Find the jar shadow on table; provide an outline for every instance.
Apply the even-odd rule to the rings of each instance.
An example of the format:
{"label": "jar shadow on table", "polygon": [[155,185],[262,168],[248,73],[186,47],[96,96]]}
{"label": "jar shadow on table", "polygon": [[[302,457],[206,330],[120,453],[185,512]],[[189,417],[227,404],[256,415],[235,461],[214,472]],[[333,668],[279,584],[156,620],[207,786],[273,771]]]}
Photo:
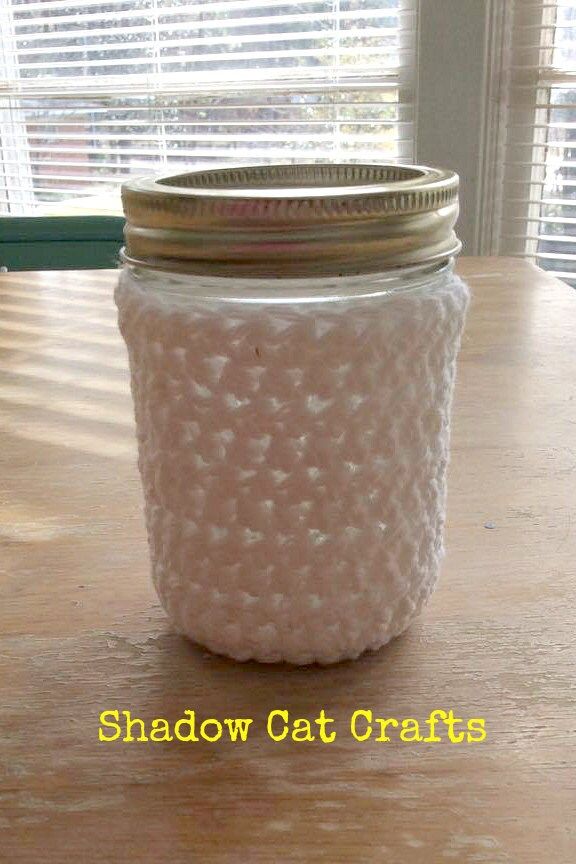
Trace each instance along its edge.
{"label": "jar shadow on table", "polygon": [[[430,633],[420,621],[378,651],[366,653],[358,659],[329,666],[296,667],[285,664],[240,663],[212,654],[172,630],[158,609],[142,629],[143,619],[126,619],[120,632],[116,629],[117,655],[126,658],[119,664],[115,661],[105,670],[107,703],[145,719],[148,734],[154,717],[167,719],[171,732],[187,710],[194,713],[195,740],[125,745],[105,748],[105,771],[129,771],[143,783],[153,782],[156,796],[166,795],[185,819],[196,819],[199,796],[208,796],[213,819],[224,813],[227,823],[242,826],[255,807],[262,821],[257,833],[276,830],[280,806],[284,828],[296,827],[302,818],[301,803],[305,801],[310,825],[324,813],[322,806],[345,807],[352,797],[363,801],[365,808],[378,814],[387,795],[395,797],[399,774],[423,770],[418,760],[421,750],[394,742],[386,746],[375,742],[376,733],[363,743],[351,735],[351,718],[356,710],[374,711],[374,717],[408,717],[420,709],[415,703],[429,676]],[[246,718],[251,720],[246,739],[231,740],[226,719]],[[217,720],[223,732],[216,740],[203,740],[200,727],[205,720]],[[313,740],[293,739],[294,720],[308,719]],[[331,721],[325,727],[326,734],[337,733],[333,742],[323,741],[317,721],[323,711]],[[270,712],[288,712],[274,717],[271,737],[268,727]],[[407,807],[412,805],[413,793],[403,787]],[[209,722],[207,729],[210,736],[217,734],[219,725]],[[189,735],[189,724],[182,731]]]}
{"label": "jar shadow on table", "polygon": [[[146,711],[148,716],[166,717],[172,725],[188,709],[195,712],[199,723],[208,718],[252,718],[254,730],[260,739],[266,736],[266,725],[269,711],[289,711],[290,720],[301,717],[314,721],[322,709],[335,720],[346,722],[355,709],[397,710],[408,714],[415,687],[424,674],[417,658],[423,652],[421,626],[417,621],[410,629],[377,651],[364,653],[359,659],[325,666],[315,664],[297,667],[286,664],[262,664],[251,661],[240,663],[211,653],[180,635],[169,631],[161,632],[146,643],[146,676],[149,684],[146,697]],[[218,744],[229,744],[229,736],[223,736]]]}
{"label": "jar shadow on table", "polygon": [[[107,745],[101,752],[100,768],[132,802],[139,791],[152,785],[156,802],[170,801],[170,812],[163,810],[162,828],[185,824],[209,832],[218,837],[224,823],[238,843],[260,843],[264,837],[291,843],[296,835],[312,833],[318,820],[335,828],[352,801],[361,802],[362,823],[372,814],[379,819],[388,797],[400,800],[401,808],[411,808],[414,798],[407,779],[398,780],[399,773],[423,770],[416,765],[417,747],[410,754],[403,745],[356,741],[350,733],[350,717],[358,709],[373,710],[375,716],[411,716],[416,678],[423,680],[426,674],[422,657],[427,649],[419,623],[378,651],[331,666],[264,665],[253,662],[240,663],[213,655],[169,629],[169,625],[154,614],[144,633],[139,625],[137,634],[126,620],[122,635],[116,630],[117,656],[124,655],[124,664],[113,663],[106,674],[107,705],[130,710],[133,717],[144,718],[148,735],[154,718],[166,718],[171,731],[187,710],[195,713],[196,740]],[[286,736],[275,740],[266,729],[271,711],[288,711]],[[225,718],[251,718],[246,740],[230,741]],[[292,737],[293,724],[299,717],[309,720],[314,741],[295,741]],[[201,739],[200,725],[211,718],[223,726],[223,735],[215,741]],[[327,733],[337,732],[331,743],[322,740],[316,720],[323,709],[332,722],[325,727]],[[274,719],[273,731],[279,736],[284,729],[284,717]],[[214,736],[219,726],[209,723],[209,734]],[[130,777],[130,790],[127,794],[123,777]]]}

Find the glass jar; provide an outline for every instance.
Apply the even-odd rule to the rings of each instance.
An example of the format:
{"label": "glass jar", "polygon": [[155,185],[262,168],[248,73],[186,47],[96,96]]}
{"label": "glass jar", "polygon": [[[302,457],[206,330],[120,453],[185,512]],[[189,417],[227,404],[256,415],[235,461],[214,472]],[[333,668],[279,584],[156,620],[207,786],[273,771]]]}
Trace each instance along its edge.
{"label": "glass jar", "polygon": [[178,630],[211,650],[241,660],[332,663],[378,648],[407,628],[433,591],[442,555],[450,409],[458,348],[468,301],[468,288],[453,272],[458,179],[453,173],[423,167],[336,165],[286,165],[193,172],[184,176],[131,182],[122,191],[127,220],[125,262],[116,292],[120,328],[128,347],[153,580],[161,602]]}

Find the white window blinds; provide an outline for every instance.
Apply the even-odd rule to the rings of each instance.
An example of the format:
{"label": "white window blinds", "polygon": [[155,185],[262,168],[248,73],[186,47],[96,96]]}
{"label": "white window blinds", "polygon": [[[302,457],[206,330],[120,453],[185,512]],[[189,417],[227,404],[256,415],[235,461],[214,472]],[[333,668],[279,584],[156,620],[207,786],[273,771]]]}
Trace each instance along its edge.
{"label": "white window blinds", "polygon": [[217,163],[347,160],[410,161],[413,157],[415,0],[240,0],[108,0],[102,3],[91,0],[0,0],[3,46],[0,50],[0,130],[3,162],[0,177],[0,214],[103,212],[112,207],[120,182],[130,176]]}
{"label": "white window blinds", "polygon": [[527,256],[576,287],[576,3],[565,0],[515,0],[513,8],[509,65],[508,103],[504,175],[501,209],[500,253]]}

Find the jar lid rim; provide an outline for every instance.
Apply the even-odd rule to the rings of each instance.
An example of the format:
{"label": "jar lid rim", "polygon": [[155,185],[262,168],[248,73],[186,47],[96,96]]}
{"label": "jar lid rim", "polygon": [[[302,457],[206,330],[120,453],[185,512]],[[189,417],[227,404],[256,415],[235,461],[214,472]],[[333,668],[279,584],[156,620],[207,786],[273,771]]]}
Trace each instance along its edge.
{"label": "jar lid rim", "polygon": [[452,171],[430,166],[354,163],[331,163],[325,164],[292,163],[257,166],[250,165],[197,170],[175,175],[137,177],[123,183],[123,194],[153,194],[160,197],[210,198],[225,199],[285,199],[300,200],[310,198],[343,198],[383,195],[393,196],[401,192],[419,192],[445,189],[458,190],[458,176]]}
{"label": "jar lid rim", "polygon": [[121,192],[126,220],[126,257],[144,263],[179,262],[183,271],[220,274],[292,276],[330,274],[349,270],[367,272],[426,262],[455,254],[461,248],[453,229],[458,213],[458,175],[452,171],[428,166],[351,163],[294,163],[202,169],[176,175],[136,178],[124,183]]}

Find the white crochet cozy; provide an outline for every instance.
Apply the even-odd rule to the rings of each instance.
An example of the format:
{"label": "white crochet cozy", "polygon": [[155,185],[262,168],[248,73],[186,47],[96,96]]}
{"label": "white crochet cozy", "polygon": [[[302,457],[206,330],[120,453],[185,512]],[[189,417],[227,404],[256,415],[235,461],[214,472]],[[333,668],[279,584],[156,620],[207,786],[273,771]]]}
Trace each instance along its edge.
{"label": "white crochet cozy", "polygon": [[169,293],[150,289],[128,269],[121,275],[116,294],[120,328],[128,346],[153,579],[159,598],[177,629],[210,650],[241,660],[333,663],[379,647],[404,630],[425,604],[435,585],[443,549],[446,469],[449,451],[449,416],[458,348],[469,294],[464,282],[448,272],[432,285],[376,297],[347,296],[341,299],[266,303],[191,296],[175,303]]}

